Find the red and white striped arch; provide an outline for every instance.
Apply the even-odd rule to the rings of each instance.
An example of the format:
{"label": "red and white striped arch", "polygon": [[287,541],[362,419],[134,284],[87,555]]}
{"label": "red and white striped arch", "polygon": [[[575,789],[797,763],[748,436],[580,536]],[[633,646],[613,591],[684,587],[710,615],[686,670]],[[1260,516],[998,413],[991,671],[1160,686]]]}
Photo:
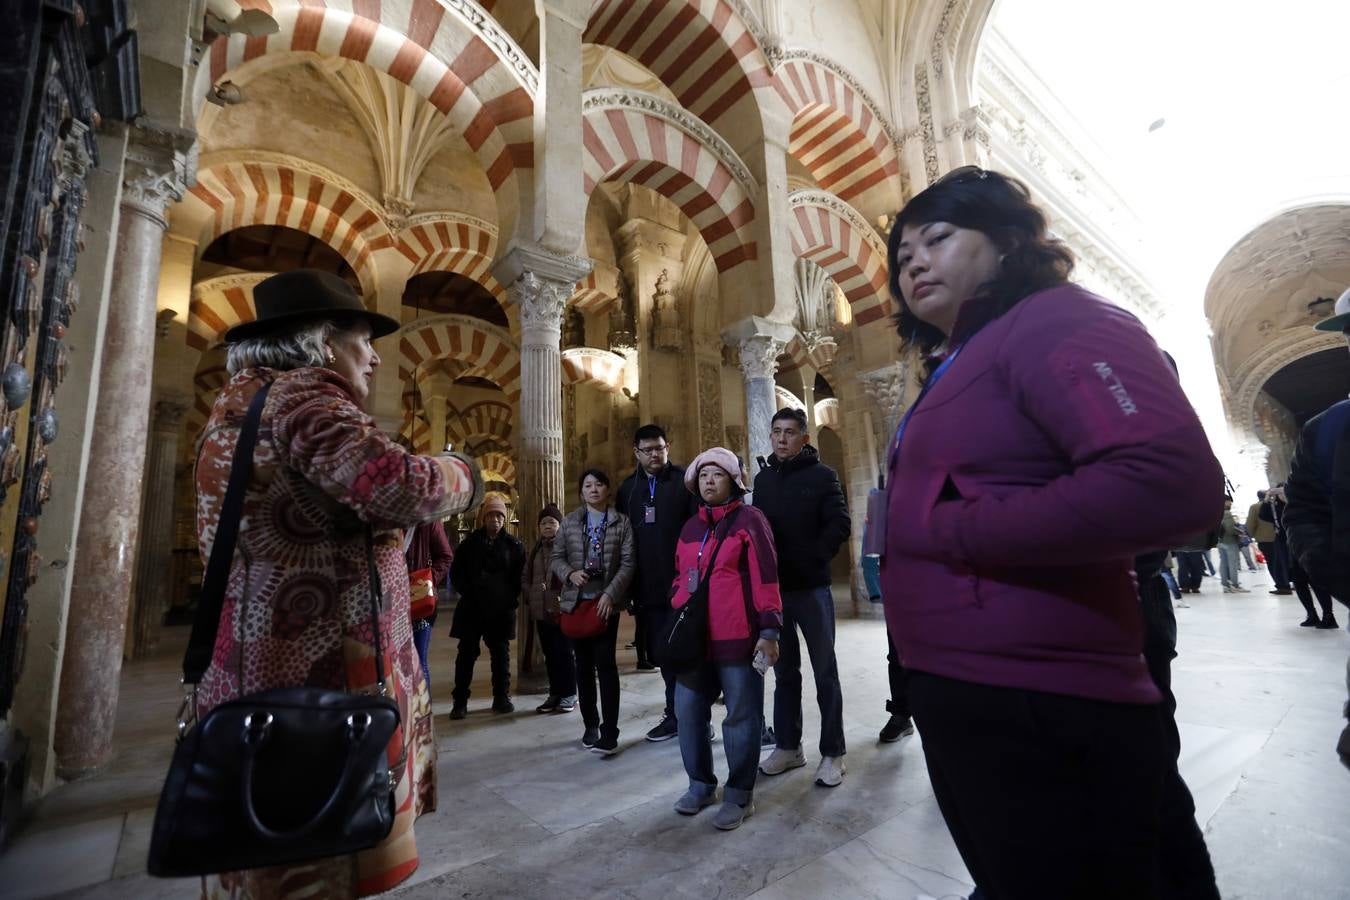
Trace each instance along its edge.
{"label": "red and white striped arch", "polygon": [[604,312],[617,300],[619,292],[619,271],[616,266],[600,260],[592,259],[592,270],[582,281],[578,282],[570,301],[580,311],[587,314]]}
{"label": "red and white striped arch", "polygon": [[518,346],[505,330],[471,317],[451,314],[424,318],[404,326],[396,333],[400,347],[399,370],[400,379],[405,383],[412,379],[419,366],[431,360],[449,359],[466,362],[471,372],[492,382],[502,389],[510,403],[517,403],[520,393],[520,355]]}
{"label": "red and white striped arch", "polygon": [[800,333],[796,333],[783,352],[777,359],[778,373],[793,371],[809,363],[809,356],[806,346],[801,337]]}
{"label": "red and white striped arch", "polygon": [[793,192],[789,197],[791,212],[788,223],[793,252],[797,257],[810,260],[825,269],[849,300],[855,323],[859,326],[884,318],[888,308],[888,292],[885,261],[886,251],[881,239],[853,209],[839,199],[820,191],[803,190]]}
{"label": "red and white striped arch", "polygon": [[818,427],[829,427],[837,433],[841,433],[842,419],[838,398],[826,398],[815,403],[815,419]]}
{"label": "red and white striped arch", "polygon": [[[590,107],[583,117],[583,181],[587,198],[601,181],[641,184],[671,199],[693,223],[705,240],[719,272],[725,273],[741,263],[755,259],[758,251],[749,229],[755,214],[751,193],[713,151],[692,134],[654,112],[630,106]],[[619,97],[622,91],[604,91],[607,95]]]}
{"label": "red and white striped arch", "polygon": [[399,233],[397,248],[414,266],[409,277],[429,272],[453,272],[474,280],[490,292],[505,309],[509,306],[506,292],[491,270],[496,254],[498,231],[491,223],[464,215],[444,216],[433,215],[416,219],[413,224]]}
{"label": "red and white striped arch", "polygon": [[199,67],[194,87],[195,110],[201,110],[210,86],[245,65],[273,53],[304,52],[348,58],[371,66],[410,86],[445,114],[481,161],[494,192],[512,177],[516,168],[533,168],[533,97],[538,85],[538,73],[506,33],[497,28],[490,44],[475,29],[470,8],[461,13],[456,5],[433,0],[241,0],[241,7],[267,10],[279,24],[279,32],[267,36],[222,35],[210,44],[208,59]]}
{"label": "red and white striped arch", "polygon": [[573,385],[591,385],[610,393],[618,393],[623,387],[626,361],[623,356],[609,351],[586,347],[569,349],[562,352],[562,371],[564,384]]}
{"label": "red and white striped arch", "polygon": [[731,111],[739,109],[759,125],[762,105],[779,103],[768,64],[759,42],[725,0],[596,0],[583,38],[584,42],[612,47],[632,57],[654,73],[689,111],[714,127],[731,125]]}
{"label": "red and white striped arch", "polygon": [[186,341],[189,346],[203,351],[222,342],[225,332],[233,326],[257,318],[253,297],[253,287],[274,273],[260,272],[231,274],[203,280],[193,285],[189,307]]}
{"label": "red and white striped arch", "polygon": [[378,203],[342,178],[318,165],[300,162],[284,155],[257,150],[205,158],[197,176],[197,184],[189,189],[173,214],[199,227],[198,244],[200,253],[220,234],[250,225],[286,226],[309,234],[332,246],[355,271],[365,293],[372,294],[375,286],[371,254],[394,244],[394,239],[378,210]]}
{"label": "red and white striped arch", "polygon": [[428,454],[432,452],[432,442],[430,426],[424,417],[411,409],[405,409],[399,433],[409,439],[415,452],[421,454]]}
{"label": "red and white striped arch", "polygon": [[516,466],[514,460],[506,454],[499,451],[491,451],[476,458],[485,481],[500,481],[514,486],[516,477]]}
{"label": "red and white striped arch", "polygon": [[799,56],[784,61],[775,72],[776,83],[794,116],[788,151],[810,171],[821,188],[849,202],[879,184],[892,180],[898,190],[899,162],[895,147],[888,134],[879,110],[843,77],[819,61]]}
{"label": "red and white striped arch", "polygon": [[447,416],[447,429],[455,443],[462,444],[477,438],[490,438],[509,445],[513,427],[513,412],[511,406],[499,401],[486,400],[474,403],[455,416]]}

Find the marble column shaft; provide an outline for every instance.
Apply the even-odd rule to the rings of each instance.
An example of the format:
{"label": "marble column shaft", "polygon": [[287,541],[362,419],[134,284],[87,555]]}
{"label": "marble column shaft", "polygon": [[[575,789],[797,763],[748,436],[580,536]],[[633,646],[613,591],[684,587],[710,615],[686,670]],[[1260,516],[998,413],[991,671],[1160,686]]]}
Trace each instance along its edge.
{"label": "marble column shaft", "polygon": [[138,145],[133,137],[125,168],[115,263],[101,366],[84,504],[78,535],[54,744],[59,776],[72,778],[91,773],[110,760],[130,595],[140,522],[142,480],[146,454],[156,330],[156,301],[167,204],[185,191],[184,155],[167,148]]}
{"label": "marble column shaft", "polygon": [[519,515],[523,532],[532,540],[536,513],[548,502],[566,505],[563,482],[563,444],[561,354],[561,318],[567,300],[575,285],[542,278],[532,272],[526,272],[508,288],[512,300],[519,306],[521,317],[521,433],[518,475],[522,506]]}
{"label": "marble column shaft", "polygon": [[777,399],[774,378],[777,368],[777,359],[786,346],[782,340],[766,335],[754,335],[742,340],[739,345],[739,363],[745,385],[748,437],[751,459],[747,461],[750,477],[754,478],[759,469],[759,457],[768,458],[772,452],[770,437],[772,415],[777,411]]}
{"label": "marble column shaft", "polygon": [[153,646],[165,613],[172,604],[171,592],[174,585],[173,546],[175,486],[178,456],[179,432],[189,403],[172,400],[159,400],[155,405],[146,464],[140,540],[135,579],[136,605],[133,630],[130,635],[130,656],[143,659]]}

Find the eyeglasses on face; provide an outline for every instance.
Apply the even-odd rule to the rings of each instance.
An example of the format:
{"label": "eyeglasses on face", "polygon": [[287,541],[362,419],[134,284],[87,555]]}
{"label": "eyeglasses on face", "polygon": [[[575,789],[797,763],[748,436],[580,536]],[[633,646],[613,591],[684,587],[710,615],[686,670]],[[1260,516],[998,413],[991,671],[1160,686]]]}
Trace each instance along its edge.
{"label": "eyeglasses on face", "polygon": [[670,447],[666,443],[658,446],[645,448],[641,447],[635,448],[635,452],[645,457],[655,455],[666,452]]}

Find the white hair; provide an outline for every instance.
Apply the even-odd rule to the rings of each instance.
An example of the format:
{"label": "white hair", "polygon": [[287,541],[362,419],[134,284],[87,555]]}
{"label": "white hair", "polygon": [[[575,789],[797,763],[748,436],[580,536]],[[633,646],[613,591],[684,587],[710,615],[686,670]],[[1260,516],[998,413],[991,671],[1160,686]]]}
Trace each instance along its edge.
{"label": "white hair", "polygon": [[258,367],[287,370],[305,367],[322,367],[328,364],[329,351],[325,343],[339,328],[333,321],[325,320],[305,323],[292,330],[245,339],[228,346],[226,370],[232,376],[247,368]]}

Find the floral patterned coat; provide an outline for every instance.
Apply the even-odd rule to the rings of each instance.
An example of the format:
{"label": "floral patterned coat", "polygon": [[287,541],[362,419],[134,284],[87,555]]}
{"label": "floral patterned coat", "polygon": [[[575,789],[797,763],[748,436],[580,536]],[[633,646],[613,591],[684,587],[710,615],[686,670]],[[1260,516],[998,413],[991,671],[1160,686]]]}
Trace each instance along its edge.
{"label": "floral patterned coat", "polygon": [[204,886],[204,895],[269,899],[289,895],[299,884],[313,885],[324,897],[354,897],[386,891],[415,871],[418,861],[412,821],[422,812],[435,809],[435,751],[429,696],[412,639],[407,572],[400,530],[462,511],[481,496],[481,482],[471,465],[409,454],[379,431],[373,419],[359,409],[348,382],[329,369],[305,368],[282,372],[257,367],[236,374],[218,396],[205,430],[196,468],[198,537],[202,560],[209,559],[241,423],[253,396],[267,380],[275,380],[263,411],[235,558],[229,575],[212,662],[198,687],[199,716],[223,701],[276,687],[307,686],[363,691],[374,690],[375,678],[367,534],[373,535],[373,549],[383,593],[379,626],[389,692],[400,708],[401,726],[388,748],[392,768],[401,774],[396,793],[396,820],[389,838],[372,850],[302,865],[224,874]]}

